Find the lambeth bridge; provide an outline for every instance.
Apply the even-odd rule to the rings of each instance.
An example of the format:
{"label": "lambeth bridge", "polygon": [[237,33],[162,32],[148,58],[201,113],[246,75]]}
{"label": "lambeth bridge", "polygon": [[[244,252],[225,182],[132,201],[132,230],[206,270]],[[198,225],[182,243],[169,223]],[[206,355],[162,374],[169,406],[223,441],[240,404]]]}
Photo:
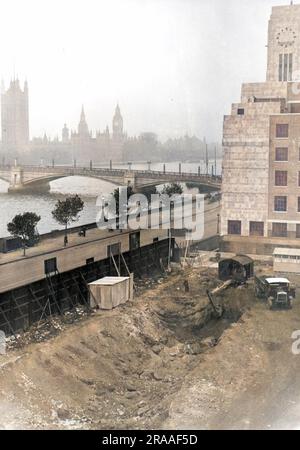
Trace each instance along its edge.
{"label": "lambeth bridge", "polygon": [[137,191],[147,187],[173,182],[192,182],[196,183],[206,191],[215,191],[221,189],[221,177],[212,175],[201,174],[199,169],[197,173],[187,173],[181,172],[180,167],[178,172],[157,171],[147,170],[139,170],[106,168],[67,166],[58,165],[54,166],[14,165],[15,166],[3,165],[0,168],[0,179],[9,183],[9,191],[18,192],[48,191],[50,187],[48,183],[54,180],[66,177],[75,176],[80,176],[100,179],[114,184],[120,186],[130,186]]}

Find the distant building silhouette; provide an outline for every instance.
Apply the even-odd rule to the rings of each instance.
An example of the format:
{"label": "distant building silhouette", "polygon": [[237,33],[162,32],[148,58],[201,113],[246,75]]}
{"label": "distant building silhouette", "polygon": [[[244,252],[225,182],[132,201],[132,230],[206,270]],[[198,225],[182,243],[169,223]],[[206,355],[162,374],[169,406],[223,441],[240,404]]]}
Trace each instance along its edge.
{"label": "distant building silhouette", "polygon": [[123,161],[123,148],[126,141],[127,137],[123,130],[123,120],[119,105],[117,105],[115,111],[112,122],[112,133],[110,133],[108,125],[102,133],[99,129],[93,136],[93,132],[89,129],[85,114],[84,107],[82,106],[79,123],[76,131],[70,131],[65,122],[61,135],[61,140],[58,136],[53,139],[49,139],[45,132],[43,137],[34,137],[30,141],[29,134],[28,91],[28,85],[26,80],[24,84],[24,91],[21,90],[18,79],[15,79],[10,82],[10,86],[6,91],[2,82],[1,107],[1,125],[2,131],[1,148],[2,158],[8,161],[18,157],[24,161],[39,162],[40,159],[47,160],[54,159],[58,162],[70,162],[71,159],[76,159],[84,161],[91,160],[98,162],[106,162],[110,160],[117,161]]}
{"label": "distant building silhouette", "polygon": [[29,124],[28,101],[28,84],[25,80],[23,92],[20,86],[18,79],[14,79],[10,83],[9,89],[5,90],[4,82],[2,82],[1,103],[1,119],[2,141],[3,146],[8,150],[15,150],[17,149],[24,150],[28,149],[29,143]]}

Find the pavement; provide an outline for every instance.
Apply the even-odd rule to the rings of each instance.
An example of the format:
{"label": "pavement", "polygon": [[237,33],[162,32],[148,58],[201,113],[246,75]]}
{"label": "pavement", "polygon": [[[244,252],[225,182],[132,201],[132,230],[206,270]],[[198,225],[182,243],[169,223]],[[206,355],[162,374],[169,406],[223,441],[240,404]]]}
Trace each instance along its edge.
{"label": "pavement", "polygon": [[[40,242],[35,246],[26,249],[26,255],[24,258],[22,249],[7,253],[0,253],[0,266],[9,262],[40,255],[50,252],[64,249],[64,238],[63,234],[58,236],[51,237],[44,239],[42,238]],[[86,230],[86,236],[84,237],[78,235],[78,230],[75,232],[70,229],[68,233],[68,243],[67,248],[68,248],[86,243],[110,238],[121,233],[129,233],[129,230],[119,231],[120,230],[113,231],[103,230],[96,228]],[[220,205],[219,202],[210,204],[206,202],[205,207],[205,228],[204,239],[217,233],[217,215],[220,209]]]}

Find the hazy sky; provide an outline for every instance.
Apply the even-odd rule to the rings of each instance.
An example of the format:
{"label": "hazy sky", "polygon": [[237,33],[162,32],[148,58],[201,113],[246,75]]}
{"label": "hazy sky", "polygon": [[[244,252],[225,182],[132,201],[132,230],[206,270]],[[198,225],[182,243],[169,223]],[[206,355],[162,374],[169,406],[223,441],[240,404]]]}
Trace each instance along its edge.
{"label": "hazy sky", "polygon": [[40,135],[46,132],[53,137],[60,132],[65,121],[70,128],[77,127],[82,102],[84,105],[89,126],[93,129],[104,129],[107,123],[110,127],[115,104],[119,102],[124,119],[124,125],[129,135],[138,134],[143,131],[154,131],[163,139],[187,133],[220,141],[221,137],[223,115],[230,112],[230,104],[239,99],[241,83],[247,81],[264,81],[266,68],[267,25],[272,5],[289,4],[289,1],[263,0],[1,0],[0,53],[0,71],[7,84],[15,72],[22,82],[26,76],[29,84],[30,104],[30,135]]}

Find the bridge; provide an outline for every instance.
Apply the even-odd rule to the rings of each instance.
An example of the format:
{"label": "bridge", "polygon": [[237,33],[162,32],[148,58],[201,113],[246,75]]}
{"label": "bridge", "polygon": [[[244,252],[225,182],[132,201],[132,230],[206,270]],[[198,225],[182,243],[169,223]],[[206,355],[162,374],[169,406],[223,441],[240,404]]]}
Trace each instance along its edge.
{"label": "bridge", "polygon": [[9,183],[9,192],[44,192],[50,189],[49,183],[54,180],[72,176],[80,176],[94,178],[106,181],[114,184],[118,186],[130,186],[137,191],[147,187],[173,182],[194,182],[203,187],[207,191],[215,191],[221,189],[221,177],[196,173],[173,172],[145,170],[136,170],[88,167],[52,166],[17,165],[13,166],[9,165],[2,165],[0,168],[0,179]]}

